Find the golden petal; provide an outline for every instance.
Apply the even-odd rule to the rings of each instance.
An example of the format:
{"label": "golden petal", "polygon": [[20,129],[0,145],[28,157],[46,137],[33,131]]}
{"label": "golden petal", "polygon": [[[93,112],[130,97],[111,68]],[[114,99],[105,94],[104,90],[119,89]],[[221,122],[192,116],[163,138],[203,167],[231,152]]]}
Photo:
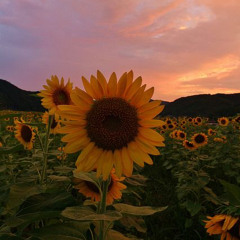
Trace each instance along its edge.
{"label": "golden petal", "polygon": [[144,120],[140,120],[139,123],[142,127],[149,128],[159,127],[165,124],[165,122],[161,120],[151,119],[142,119]]}
{"label": "golden petal", "polygon": [[146,84],[143,85],[143,86],[138,89],[138,90],[134,95],[129,101],[130,103],[136,107],[137,107],[138,103],[142,97],[143,94],[146,86]]}
{"label": "golden petal", "polygon": [[108,96],[110,97],[114,97],[116,96],[117,88],[117,77],[114,71],[110,77],[108,84]]}
{"label": "golden petal", "polygon": [[132,175],[133,167],[133,160],[131,158],[127,148],[125,146],[123,149],[122,147],[121,154],[121,160],[122,164],[123,172],[126,177],[130,177]]}
{"label": "golden petal", "polygon": [[80,164],[87,156],[94,147],[96,145],[92,142],[90,142],[82,151],[78,157],[76,162],[76,166]]}
{"label": "golden petal", "polygon": [[135,140],[138,146],[143,152],[148,153],[152,155],[159,155],[160,153],[158,149],[154,146],[149,143],[148,144],[140,139],[138,138],[135,139]]}
{"label": "golden petal", "polygon": [[102,173],[104,182],[105,181],[107,180],[113,167],[113,154],[111,150],[106,152],[105,160],[102,165],[102,170],[103,168]]}
{"label": "golden petal", "polygon": [[133,96],[138,90],[140,87],[142,83],[142,78],[140,77],[138,77],[129,87],[125,95],[125,98],[128,100],[130,100]]}
{"label": "golden petal", "polygon": [[79,97],[76,93],[72,92],[70,96],[71,96],[71,99],[74,104],[77,105],[80,109],[88,111],[91,107],[91,105],[87,103],[80,98]]}
{"label": "golden petal", "polygon": [[87,80],[85,77],[82,77],[82,82],[85,89],[88,95],[89,95],[94,99],[96,99],[97,96],[95,94],[92,88],[92,86]]}
{"label": "golden petal", "polygon": [[122,167],[121,153],[120,150],[116,149],[118,150],[115,150],[113,156],[114,160],[114,164],[116,173],[116,175],[120,178],[122,174],[123,165]]}
{"label": "golden petal", "polygon": [[117,92],[116,96],[119,97],[120,97],[124,94],[126,86],[127,86],[127,73],[125,72],[121,77],[118,82],[117,87]]}
{"label": "golden petal", "polygon": [[75,91],[82,100],[89,104],[92,104],[93,103],[93,99],[91,95],[90,95],[84,91],[80,89],[77,87],[76,87],[74,91]]}
{"label": "golden petal", "polygon": [[64,136],[61,140],[62,142],[66,142],[75,141],[73,140],[77,139],[75,140],[80,139],[85,136],[86,138],[87,134],[87,131],[84,129],[75,128],[75,131]]}
{"label": "golden petal", "polygon": [[65,146],[64,151],[67,153],[74,153],[79,151],[85,147],[90,141],[87,137],[83,138],[82,138],[73,142],[70,142]]}
{"label": "golden petal", "polygon": [[107,89],[107,83],[106,79],[102,73],[98,70],[97,71],[97,77],[100,84],[103,90],[104,97],[105,96],[109,95],[108,94]]}
{"label": "golden petal", "polygon": [[160,105],[161,103],[161,101],[159,100],[156,100],[152,101],[143,105],[142,106],[138,108],[138,113],[141,113],[152,109]]}
{"label": "golden petal", "polygon": [[103,97],[103,90],[100,84],[96,78],[97,77],[95,77],[92,75],[91,74],[90,83],[91,85],[93,90],[97,100],[98,99],[99,99]]}
{"label": "golden petal", "polygon": [[144,162],[141,156],[141,153],[140,153],[138,148],[136,144],[133,142],[132,142],[128,144],[128,148],[127,149],[130,156],[132,160],[140,166],[142,167],[144,166]]}
{"label": "golden petal", "polygon": [[160,113],[161,113],[164,108],[164,105],[163,105],[156,107],[144,112],[138,114],[138,117],[141,119],[151,119],[153,118]]}
{"label": "golden petal", "polygon": [[149,89],[144,92],[141,98],[136,104],[136,105],[138,108],[143,105],[149,102],[151,99],[153,95],[154,91],[154,87],[153,87]]}

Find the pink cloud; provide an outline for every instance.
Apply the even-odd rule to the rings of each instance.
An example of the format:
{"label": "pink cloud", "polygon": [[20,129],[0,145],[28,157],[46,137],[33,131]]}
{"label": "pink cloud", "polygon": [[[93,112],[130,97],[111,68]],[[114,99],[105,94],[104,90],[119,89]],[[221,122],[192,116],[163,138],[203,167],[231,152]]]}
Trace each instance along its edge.
{"label": "pink cloud", "polygon": [[[54,0],[50,1],[38,0],[0,0],[0,7],[0,56],[0,77],[9,81],[25,89],[39,90],[49,76],[56,74],[66,78],[70,77],[75,85],[81,86],[80,80],[82,75],[88,77],[99,69],[108,76],[115,70],[119,76],[123,72],[133,69],[136,76],[142,75],[145,83],[149,86],[155,85],[155,98],[169,100],[195,93],[205,93],[217,91],[240,91],[239,83],[240,73],[237,63],[240,52],[239,26],[240,18],[238,11],[240,4],[238,0],[219,1],[197,0],[162,0],[145,1],[131,0],[127,1],[107,0],[85,0],[81,1],[71,0]],[[228,56],[233,56],[229,61],[230,66],[226,65]],[[188,78],[188,82],[180,81],[183,77]],[[201,72],[205,73],[207,78],[201,78]]]}

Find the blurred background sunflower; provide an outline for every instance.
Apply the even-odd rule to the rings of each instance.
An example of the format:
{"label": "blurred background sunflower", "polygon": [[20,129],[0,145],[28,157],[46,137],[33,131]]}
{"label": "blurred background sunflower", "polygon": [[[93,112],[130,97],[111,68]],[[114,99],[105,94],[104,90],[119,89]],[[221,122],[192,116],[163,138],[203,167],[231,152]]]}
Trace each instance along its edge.
{"label": "blurred background sunflower", "polygon": [[16,129],[15,134],[15,136],[18,140],[25,148],[29,150],[33,148],[33,142],[35,138],[35,132],[34,132],[32,127],[24,123],[25,122],[16,121],[15,124],[16,124],[15,129]]}
{"label": "blurred background sunflower", "polygon": [[43,97],[43,99],[41,99],[42,103],[43,106],[47,109],[49,109],[50,113],[51,114],[55,113],[58,109],[58,105],[66,105],[71,104],[70,94],[72,90],[72,84],[69,79],[66,85],[64,85],[64,80],[62,77],[60,82],[57,76],[52,76],[50,81],[50,79],[46,80],[48,85],[44,85],[42,86],[46,89],[40,91],[39,96]]}

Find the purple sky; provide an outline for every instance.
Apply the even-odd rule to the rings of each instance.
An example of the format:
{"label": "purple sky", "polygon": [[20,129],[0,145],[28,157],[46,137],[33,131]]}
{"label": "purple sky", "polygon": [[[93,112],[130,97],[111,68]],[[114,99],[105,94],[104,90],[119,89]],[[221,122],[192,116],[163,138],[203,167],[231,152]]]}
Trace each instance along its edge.
{"label": "purple sky", "polygon": [[96,74],[97,69],[101,70],[108,78],[111,72],[115,71],[119,77],[123,72],[133,69],[135,77],[141,75],[148,87],[155,87],[154,99],[171,100],[184,96],[206,93],[231,93],[240,92],[240,0],[82,0],[0,0],[0,78],[7,80],[21,88],[28,90],[40,90],[46,79],[55,74],[61,77],[70,78],[74,85],[81,87],[81,76],[89,78],[91,74]]}

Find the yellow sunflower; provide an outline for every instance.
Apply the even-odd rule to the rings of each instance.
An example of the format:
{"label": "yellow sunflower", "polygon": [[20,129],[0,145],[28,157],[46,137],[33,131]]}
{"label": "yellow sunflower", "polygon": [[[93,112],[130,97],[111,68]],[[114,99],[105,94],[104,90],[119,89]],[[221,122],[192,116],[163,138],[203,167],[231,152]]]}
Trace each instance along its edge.
{"label": "yellow sunflower", "polygon": [[197,145],[194,144],[194,143],[187,140],[185,140],[183,141],[183,145],[186,149],[190,150],[194,150],[197,149]]}
{"label": "yellow sunflower", "polygon": [[[116,199],[121,199],[122,195],[121,190],[126,189],[126,185],[122,184],[121,181],[122,181],[126,178],[122,177],[119,179],[114,173],[114,168],[111,172],[110,176],[111,176],[109,185],[108,186],[107,196],[106,201],[107,204],[112,204],[115,198]],[[76,178],[75,177],[74,181],[77,185],[75,187],[81,193],[88,198],[89,196],[93,202],[94,201],[99,202],[101,199],[101,195],[98,188],[94,183],[84,180]]]}
{"label": "yellow sunflower", "polygon": [[186,138],[186,133],[184,131],[178,130],[177,134],[177,138],[180,140],[185,140]]}
{"label": "yellow sunflower", "polygon": [[[50,133],[56,134],[58,129],[60,128],[60,124],[59,119],[54,113],[52,123],[50,127]],[[42,121],[45,125],[46,124],[47,127],[49,119],[49,114],[50,113],[46,112],[43,114]]]}
{"label": "yellow sunflower", "polygon": [[193,118],[191,117],[190,117],[186,120],[190,123],[192,123],[193,122]]}
{"label": "yellow sunflower", "polygon": [[73,153],[82,150],[76,162],[77,170],[87,172],[97,168],[97,176],[102,175],[104,180],[107,179],[113,167],[116,169],[116,173],[119,178],[122,175],[131,176],[134,162],[143,167],[145,162],[149,164],[153,164],[152,160],[148,154],[157,155],[161,154],[155,146],[164,146],[164,138],[158,133],[150,128],[159,127],[165,123],[160,120],[152,119],[156,116],[163,110],[164,106],[159,104],[162,102],[157,100],[149,102],[154,92],[154,87],[145,91],[146,85],[141,86],[143,78],[139,77],[133,81],[133,72],[124,73],[118,81],[115,73],[112,74],[108,82],[100,71],[97,71],[97,78],[92,75],[89,83],[83,76],[83,85],[86,91],[76,88],[71,94],[73,105],[67,105],[59,106],[58,114],[68,121],[61,121],[65,125],[57,132],[67,134],[61,140],[68,143],[65,147],[65,153]]}
{"label": "yellow sunflower", "polygon": [[167,125],[167,129],[171,130],[175,129],[176,126],[172,123],[168,124]]}
{"label": "yellow sunflower", "polygon": [[55,113],[58,108],[59,105],[67,105],[71,104],[71,101],[70,94],[72,90],[72,83],[70,83],[69,79],[66,85],[64,85],[64,80],[62,77],[60,82],[57,76],[52,76],[50,81],[50,79],[46,80],[48,85],[44,85],[42,86],[46,89],[41,91],[40,90],[39,96],[43,97],[42,101],[42,105],[47,109],[49,109],[50,113],[51,114]]}
{"label": "yellow sunflower", "polygon": [[206,145],[208,141],[208,138],[206,134],[202,133],[197,133],[195,134],[194,134],[192,138],[192,142],[199,147],[202,146]]}
{"label": "yellow sunflower", "polygon": [[32,127],[24,123],[25,122],[16,121],[15,124],[16,124],[15,129],[16,127],[15,136],[21,144],[23,144],[24,147],[29,150],[33,148],[33,142],[35,138],[35,134]]}
{"label": "yellow sunflower", "polygon": [[236,218],[233,217],[228,215],[220,214],[222,215],[216,215],[213,217],[206,217],[210,220],[204,222],[206,222],[205,228],[207,228],[207,233],[208,231],[209,235],[221,235],[221,240],[240,240],[240,222],[238,217]]}
{"label": "yellow sunflower", "polygon": [[3,145],[0,141],[0,149]]}
{"label": "yellow sunflower", "polygon": [[220,117],[222,118],[218,118],[218,122],[220,126],[226,126],[230,123],[229,122],[228,118],[224,117]]}
{"label": "yellow sunflower", "polygon": [[195,125],[201,125],[203,121],[201,117],[197,117],[193,119],[195,124],[196,122],[197,124]]}

